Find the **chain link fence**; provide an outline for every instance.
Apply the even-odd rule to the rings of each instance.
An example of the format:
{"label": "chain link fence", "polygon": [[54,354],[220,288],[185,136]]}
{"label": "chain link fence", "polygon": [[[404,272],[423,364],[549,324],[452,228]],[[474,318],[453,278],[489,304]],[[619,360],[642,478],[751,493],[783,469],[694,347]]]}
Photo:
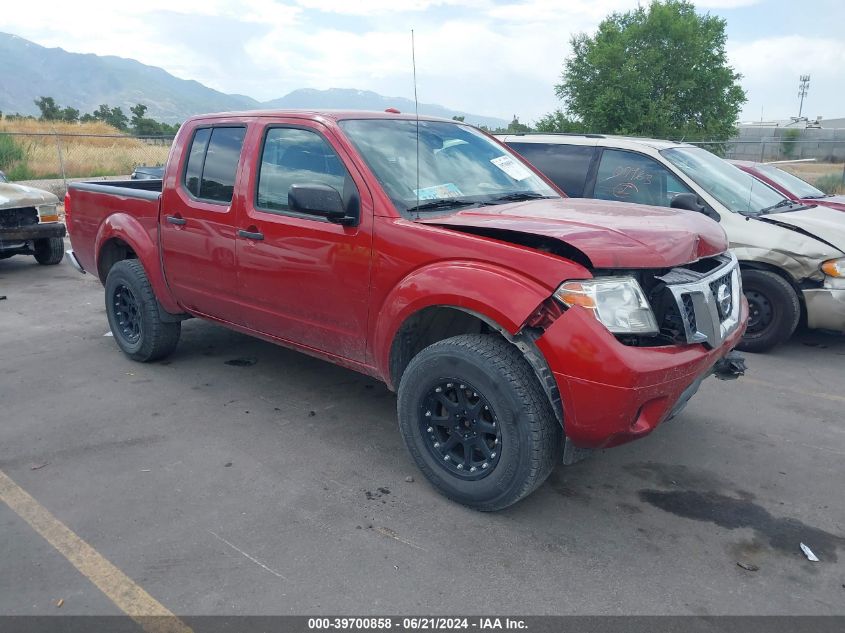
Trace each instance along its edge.
{"label": "chain link fence", "polygon": [[160,166],[166,162],[173,136],[157,136],[137,137],[115,134],[111,135],[34,132],[10,132],[0,131],[0,171],[4,172],[9,181],[24,182],[63,194],[67,181],[77,179],[113,178],[126,177],[139,165]]}

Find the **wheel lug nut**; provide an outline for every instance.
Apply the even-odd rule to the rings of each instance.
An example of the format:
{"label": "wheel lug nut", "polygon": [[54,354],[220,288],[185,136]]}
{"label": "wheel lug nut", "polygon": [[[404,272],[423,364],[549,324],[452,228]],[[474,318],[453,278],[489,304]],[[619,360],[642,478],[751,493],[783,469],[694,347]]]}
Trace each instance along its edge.
{"label": "wheel lug nut", "polygon": [[435,392],[437,393],[441,393],[442,391],[442,387],[436,387]]}
{"label": "wheel lug nut", "polygon": [[485,405],[484,408],[485,411],[489,411],[489,406]]}
{"label": "wheel lug nut", "polygon": [[434,445],[435,448],[439,448],[440,447],[440,443],[439,442],[435,442]]}
{"label": "wheel lug nut", "polygon": [[447,456],[444,456],[444,460],[447,461],[451,460],[449,455],[445,455]]}
{"label": "wheel lug nut", "polygon": [[478,397],[478,393],[477,392],[473,392],[473,397]]}
{"label": "wheel lug nut", "polygon": [[496,453],[494,452],[491,453],[491,458],[495,458],[496,457]]}
{"label": "wheel lug nut", "polygon": [[470,472],[474,472],[478,469],[474,466],[470,468]]}
{"label": "wheel lug nut", "polygon": [[453,387],[453,383],[447,383],[447,388],[451,388]]}
{"label": "wheel lug nut", "polygon": [[482,469],[486,469],[488,467],[488,463],[486,462],[485,461],[482,465]]}
{"label": "wheel lug nut", "polygon": [[463,468],[463,464],[458,464],[457,467],[458,470],[462,470]]}
{"label": "wheel lug nut", "polygon": [[460,384],[459,388],[461,389],[465,389],[465,385],[464,384]]}
{"label": "wheel lug nut", "polygon": [[431,417],[432,414],[430,410],[428,411],[426,411],[425,416],[427,417]]}
{"label": "wheel lug nut", "polygon": [[434,428],[429,426],[426,430],[428,433],[432,433]]}
{"label": "wheel lug nut", "polygon": [[497,437],[494,441],[494,444],[498,446],[499,440]]}

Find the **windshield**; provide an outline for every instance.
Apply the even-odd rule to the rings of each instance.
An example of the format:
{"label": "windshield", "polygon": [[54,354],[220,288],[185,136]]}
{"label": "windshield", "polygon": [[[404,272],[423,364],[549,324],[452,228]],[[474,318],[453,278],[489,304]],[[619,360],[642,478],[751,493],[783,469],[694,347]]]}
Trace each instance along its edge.
{"label": "windshield", "polygon": [[743,171],[703,149],[696,147],[666,149],[660,152],[663,156],[731,211],[743,214],[756,215],[770,211],[778,204],[780,209],[789,202],[785,197],[772,188]]}
{"label": "windshield", "polygon": [[827,194],[794,175],[772,165],[761,164],[756,166],[756,169],[771,180],[798,198],[821,198],[826,196]]}
{"label": "windshield", "polygon": [[[360,119],[340,121],[340,126],[361,154],[400,212],[438,210],[463,207],[473,204],[493,204],[517,200],[545,197],[559,197],[557,193],[509,151],[472,127],[455,123],[419,120],[419,149],[417,149],[417,122],[413,120]],[[419,167],[417,171],[417,152],[419,152]]]}

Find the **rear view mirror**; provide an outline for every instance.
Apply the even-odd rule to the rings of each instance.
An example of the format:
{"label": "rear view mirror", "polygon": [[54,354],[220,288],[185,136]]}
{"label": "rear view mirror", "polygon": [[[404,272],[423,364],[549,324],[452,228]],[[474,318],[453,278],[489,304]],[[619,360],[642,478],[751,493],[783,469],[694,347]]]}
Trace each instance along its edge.
{"label": "rear view mirror", "polygon": [[719,214],[708,206],[702,203],[697,195],[693,193],[679,193],[672,198],[670,205],[671,208],[692,211],[701,213],[717,221],[720,220]]}
{"label": "rear view mirror", "polygon": [[346,225],[352,225],[357,223],[357,217],[347,214],[341,194],[337,190],[330,186],[322,184],[292,184],[288,192],[288,206],[293,211],[323,216],[331,222]]}

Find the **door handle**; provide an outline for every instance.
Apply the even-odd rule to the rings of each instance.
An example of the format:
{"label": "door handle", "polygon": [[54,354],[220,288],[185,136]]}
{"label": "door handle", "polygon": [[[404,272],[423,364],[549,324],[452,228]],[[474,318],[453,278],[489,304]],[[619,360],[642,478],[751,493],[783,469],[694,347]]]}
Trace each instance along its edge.
{"label": "door handle", "polygon": [[179,226],[187,224],[187,220],[183,218],[177,216],[167,215],[166,218],[167,222],[174,225],[179,225]]}
{"label": "door handle", "polygon": [[239,229],[238,232],[238,236],[244,238],[252,240],[260,241],[264,239],[263,233],[255,231],[256,232]]}

